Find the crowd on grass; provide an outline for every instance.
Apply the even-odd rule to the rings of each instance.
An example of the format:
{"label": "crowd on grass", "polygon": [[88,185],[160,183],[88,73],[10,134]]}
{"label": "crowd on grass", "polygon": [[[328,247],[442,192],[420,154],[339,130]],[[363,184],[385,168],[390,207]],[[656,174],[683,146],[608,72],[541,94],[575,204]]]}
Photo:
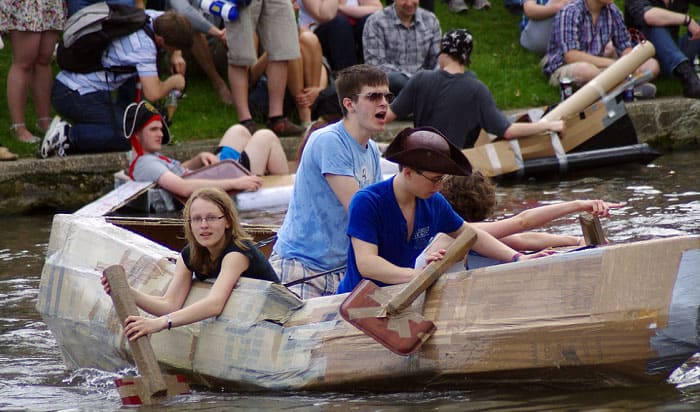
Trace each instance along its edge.
{"label": "crowd on grass", "polygon": [[[39,157],[58,155],[130,150],[121,122],[127,105],[141,99],[158,102],[170,94],[172,99],[186,87],[184,52],[204,70],[222,104],[234,105],[240,124],[253,135],[262,125],[278,136],[300,135],[316,118],[338,119],[342,112],[334,84],[338,71],[363,62],[380,68],[387,74],[391,93],[399,98],[391,110],[400,118],[417,118],[416,126],[431,125],[446,133],[453,143],[465,148],[474,143],[475,130],[447,130],[445,118],[458,119],[462,114],[453,109],[426,116],[426,109],[445,97],[433,89],[433,94],[419,93],[426,84],[447,86],[464,72],[478,84],[476,74],[468,70],[468,60],[455,70],[446,68],[440,61],[442,35],[433,0],[400,0],[383,5],[379,0],[153,0],[107,0],[111,3],[146,8],[149,21],[147,27],[114,40],[102,54],[102,67],[129,66],[135,69],[125,74],[100,69],[86,74],[64,69],[54,78],[50,69],[57,42],[70,17],[99,2],[95,0],[43,0],[32,2],[9,0],[0,5],[0,31],[12,45],[12,63],[7,74],[7,100],[13,135],[18,141],[36,145]],[[700,84],[692,63],[700,51],[700,26],[688,13],[688,1],[628,0],[622,12],[611,0],[523,0],[516,8],[521,11],[520,44],[526,49],[542,56],[541,69],[551,85],[558,88],[563,79],[580,87],[645,39],[656,45],[656,54],[635,71],[652,79],[660,74],[678,77],[685,97],[700,98]],[[502,137],[509,129],[492,107],[477,125]],[[653,98],[656,87],[650,82],[635,86],[635,98]],[[30,92],[36,115],[36,125],[25,124],[27,102]],[[447,0],[449,11],[462,14],[470,7],[462,0]],[[9,161],[17,157],[0,145],[0,159]],[[490,9],[489,0],[474,0],[473,9]],[[159,55],[168,54],[169,66],[159,71]],[[402,98],[402,91],[412,79],[411,96]]]}

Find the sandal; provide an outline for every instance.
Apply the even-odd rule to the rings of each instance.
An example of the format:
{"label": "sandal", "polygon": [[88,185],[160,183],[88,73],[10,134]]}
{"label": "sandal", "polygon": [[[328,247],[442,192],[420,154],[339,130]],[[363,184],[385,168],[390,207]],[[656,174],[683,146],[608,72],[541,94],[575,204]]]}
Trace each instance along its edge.
{"label": "sandal", "polygon": [[[14,134],[17,139],[22,142],[31,144],[38,143],[41,139],[38,137],[31,134],[26,127],[24,123],[16,123],[11,125],[10,129]],[[20,137],[18,133],[18,129],[22,129],[23,127],[29,134],[29,138],[24,138]]]}

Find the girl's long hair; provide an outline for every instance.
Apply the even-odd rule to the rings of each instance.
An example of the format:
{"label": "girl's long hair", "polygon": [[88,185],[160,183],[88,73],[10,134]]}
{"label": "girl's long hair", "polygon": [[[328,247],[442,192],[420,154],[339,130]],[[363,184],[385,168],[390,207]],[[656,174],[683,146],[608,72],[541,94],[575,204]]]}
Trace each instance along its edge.
{"label": "girl's long hair", "polygon": [[196,240],[193,234],[190,221],[191,215],[191,206],[194,200],[199,198],[215,204],[225,217],[229,227],[225,230],[224,237],[233,241],[234,244],[241,249],[248,250],[249,248],[244,241],[251,241],[252,238],[242,227],[239,220],[236,209],[230,196],[223,190],[216,188],[203,188],[195,191],[188,199],[183,210],[184,227],[185,237],[190,248],[190,264],[197,272],[204,273],[209,273],[215,269],[213,260],[207,248],[200,245]]}

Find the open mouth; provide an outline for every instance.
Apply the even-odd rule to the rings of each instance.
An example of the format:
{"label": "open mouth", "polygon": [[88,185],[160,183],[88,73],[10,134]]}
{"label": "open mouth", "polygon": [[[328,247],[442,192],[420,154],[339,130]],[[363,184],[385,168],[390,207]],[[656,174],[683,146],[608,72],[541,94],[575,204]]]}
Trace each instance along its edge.
{"label": "open mouth", "polygon": [[384,120],[386,117],[387,113],[386,111],[382,111],[375,114],[375,118],[382,120]]}

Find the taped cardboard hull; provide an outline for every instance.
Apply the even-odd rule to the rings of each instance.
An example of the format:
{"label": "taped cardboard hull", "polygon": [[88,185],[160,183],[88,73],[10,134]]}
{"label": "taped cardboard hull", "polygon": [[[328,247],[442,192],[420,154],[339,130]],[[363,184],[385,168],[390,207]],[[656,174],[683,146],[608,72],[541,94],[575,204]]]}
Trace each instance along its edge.
{"label": "taped cardboard hull", "polygon": [[[647,363],[660,360],[658,338],[675,327],[671,341],[688,332],[687,340],[696,339],[697,309],[700,298],[679,283],[700,280],[700,237],[679,237],[633,243],[558,255],[547,258],[444,275],[427,293],[423,302],[412,307],[437,325],[437,331],[416,354],[397,356],[343,320],[337,311],[345,294],[302,301],[284,287],[257,280],[241,279],[220,317],[154,334],[150,339],[158,359],[165,371],[187,374],[189,383],[229,389],[387,389],[404,390],[407,383],[414,387],[467,386],[480,377],[503,379],[532,379],[592,376],[600,385],[611,382],[601,374],[616,371],[633,379],[644,379],[648,374]],[[99,280],[103,268],[113,264],[124,264],[131,284],[148,293],[164,293],[172,274],[177,253],[99,218],[56,215],[41,280],[37,309],[58,341],[68,368],[89,367],[113,371],[130,365],[130,353],[110,300],[103,292]],[[689,312],[696,310],[691,322],[685,312],[679,315],[687,325],[673,322],[672,301],[680,288],[693,296],[683,298]],[[210,285],[196,282],[186,305],[204,297]],[[657,370],[657,377],[665,377],[672,365]]]}

